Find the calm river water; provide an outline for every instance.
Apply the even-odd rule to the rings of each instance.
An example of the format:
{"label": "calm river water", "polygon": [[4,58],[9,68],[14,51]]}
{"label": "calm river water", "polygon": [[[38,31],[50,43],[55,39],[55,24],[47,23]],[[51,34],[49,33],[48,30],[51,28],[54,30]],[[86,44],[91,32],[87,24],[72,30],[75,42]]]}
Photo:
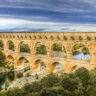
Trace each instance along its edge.
{"label": "calm river water", "polygon": [[90,59],[90,54],[79,53],[79,54],[73,56],[73,58],[78,59]]}
{"label": "calm river water", "polygon": [[6,73],[0,73],[0,90],[4,89],[5,88],[6,88],[12,84],[15,79],[15,72],[8,72]]}

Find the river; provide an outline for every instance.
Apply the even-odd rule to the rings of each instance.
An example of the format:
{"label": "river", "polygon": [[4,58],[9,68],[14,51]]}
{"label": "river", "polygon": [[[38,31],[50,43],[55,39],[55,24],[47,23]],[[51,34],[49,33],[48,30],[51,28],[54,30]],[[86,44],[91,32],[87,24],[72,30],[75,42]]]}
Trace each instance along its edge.
{"label": "river", "polygon": [[78,59],[84,59],[89,60],[90,58],[90,54],[79,53],[79,54],[74,55],[73,58]]}
{"label": "river", "polygon": [[0,90],[5,89],[9,88],[7,87],[11,85],[16,78],[15,77],[15,72],[7,72],[5,73],[0,73]]}

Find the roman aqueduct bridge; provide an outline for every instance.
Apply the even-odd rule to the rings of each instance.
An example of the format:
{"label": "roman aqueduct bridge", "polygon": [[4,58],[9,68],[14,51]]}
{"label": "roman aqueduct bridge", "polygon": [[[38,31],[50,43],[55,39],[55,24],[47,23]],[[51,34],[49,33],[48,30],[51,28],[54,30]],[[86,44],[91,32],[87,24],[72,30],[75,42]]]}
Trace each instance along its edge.
{"label": "roman aqueduct bridge", "polygon": [[[43,62],[45,63],[46,67],[46,72],[49,73],[54,71],[55,67],[54,67],[58,62],[62,63],[64,68],[67,71],[65,72],[70,72],[77,68],[82,67],[84,67],[90,70],[95,68],[96,66],[96,33],[94,32],[89,32],[91,33],[85,32],[39,32],[35,32],[31,33],[0,33],[0,41],[1,39],[4,45],[4,53],[6,54],[6,58],[12,60],[10,59],[14,59],[14,66],[17,67],[21,66],[23,63],[24,59],[27,59],[30,65],[31,70],[35,71],[36,70],[40,68],[40,63]],[[82,44],[86,46],[89,50],[90,55],[90,59],[89,62],[81,61],[83,62],[78,62],[72,58],[72,53],[74,45],[76,45],[77,44]],[[53,44],[56,43],[60,44],[65,47],[66,53],[66,59],[65,59],[61,57],[53,57]],[[47,53],[46,56],[38,56],[36,53],[36,47],[38,43],[38,42],[46,46]],[[28,54],[24,54],[20,53],[20,45],[22,42],[26,42],[29,46],[30,50],[30,53]],[[9,41],[12,41],[14,45],[15,48],[14,52],[10,52],[9,47]],[[53,63],[54,65],[54,66],[52,65]]]}

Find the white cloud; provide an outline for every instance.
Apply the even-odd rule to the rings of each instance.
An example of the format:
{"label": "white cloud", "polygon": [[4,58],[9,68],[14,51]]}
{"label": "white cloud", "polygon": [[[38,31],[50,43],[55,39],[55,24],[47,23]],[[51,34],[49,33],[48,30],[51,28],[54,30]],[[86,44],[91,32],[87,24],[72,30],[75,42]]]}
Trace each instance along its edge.
{"label": "white cloud", "polygon": [[0,18],[0,30],[5,30],[10,29],[11,30],[12,28],[12,31],[25,31],[32,30],[36,30],[43,29],[39,31],[52,31],[57,32],[57,31],[61,32],[62,30],[62,32],[66,31],[71,32],[78,31],[76,32],[82,31],[80,32],[84,31],[82,32],[88,32],[86,31],[91,32],[96,32],[96,24],[79,24],[73,23],[75,24],[71,23],[62,23],[48,22],[40,22],[27,20],[13,19],[5,18],[7,19],[3,18]]}

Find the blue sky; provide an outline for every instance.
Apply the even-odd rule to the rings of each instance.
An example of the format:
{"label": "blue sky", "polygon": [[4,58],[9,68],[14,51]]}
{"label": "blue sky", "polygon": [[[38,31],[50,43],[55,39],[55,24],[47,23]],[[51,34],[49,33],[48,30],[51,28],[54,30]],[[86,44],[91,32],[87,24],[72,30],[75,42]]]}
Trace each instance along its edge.
{"label": "blue sky", "polygon": [[34,32],[71,32],[78,32],[76,31],[85,32],[96,32],[96,0],[0,0],[0,31],[3,32],[11,32],[9,31],[16,32],[29,32],[27,31]]}

